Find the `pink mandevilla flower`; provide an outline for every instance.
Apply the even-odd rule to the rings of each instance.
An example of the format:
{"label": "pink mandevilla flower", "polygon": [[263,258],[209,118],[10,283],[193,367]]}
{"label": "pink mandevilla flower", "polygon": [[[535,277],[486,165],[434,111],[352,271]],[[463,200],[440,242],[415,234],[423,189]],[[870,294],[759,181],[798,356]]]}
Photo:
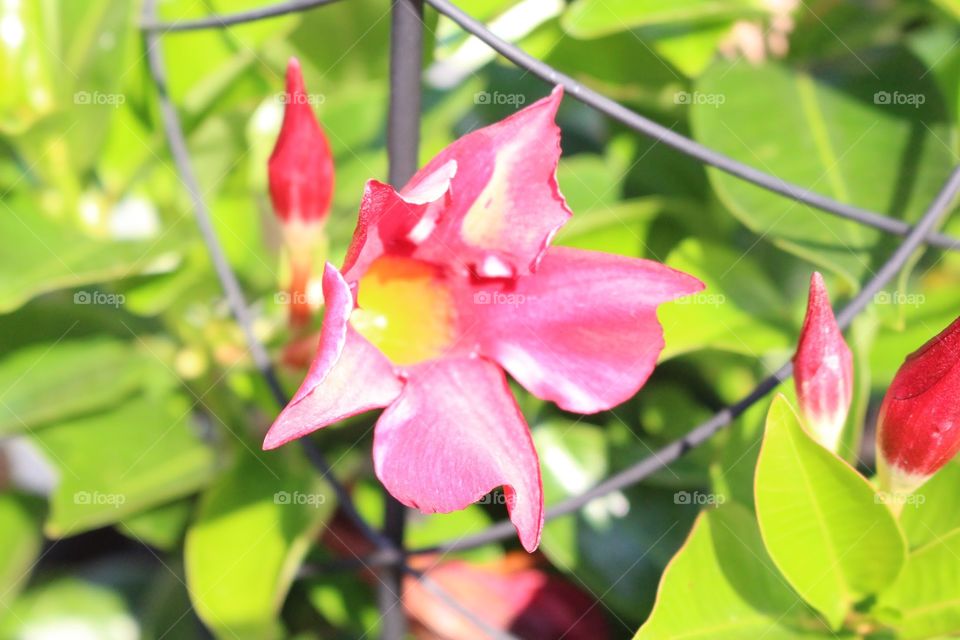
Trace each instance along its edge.
{"label": "pink mandevilla flower", "polygon": [[918,488],[960,451],[960,335],[960,317],[907,358],[896,374],[882,402],[879,415],[877,440],[878,460],[878,474],[882,490],[896,494],[909,494]]}
{"label": "pink mandevilla flower", "polygon": [[507,384],[504,369],[533,394],[572,412],[593,413],[611,408],[633,396],[649,377],[664,344],[656,313],[659,304],[703,289],[699,280],[655,262],[548,245],[571,214],[556,182],[560,132],[553,120],[563,94],[558,86],[551,95],[500,122],[457,139],[422,169],[399,191],[375,180],[368,183],[360,206],[359,221],[342,272],[327,263],[323,281],[326,310],[318,352],[300,388],[267,433],[263,447],[269,450],[359,412],[386,407],[375,427],[373,458],[376,476],[400,502],[427,512],[448,512],[466,507],[502,485],[511,519],[527,551],[537,548],[543,524],[543,498],[539,462],[527,425]]}
{"label": "pink mandevilla flower", "polygon": [[852,355],[836,322],[823,279],[819,273],[814,272],[811,278],[807,310],[796,353],[793,360],[795,369],[795,386],[801,411],[812,434],[823,446],[835,453],[838,449],[852,399],[853,383]]}
{"label": "pink mandevilla flower", "polygon": [[268,162],[268,176],[269,190],[274,210],[283,225],[284,239],[290,253],[292,278],[291,287],[291,324],[304,326],[309,320],[310,312],[306,292],[311,270],[313,248],[323,237],[323,225],[329,213],[333,190],[334,168],[330,147],[313,111],[310,98],[306,91],[300,65],[296,58],[290,58],[287,69],[284,116],[277,142]]}

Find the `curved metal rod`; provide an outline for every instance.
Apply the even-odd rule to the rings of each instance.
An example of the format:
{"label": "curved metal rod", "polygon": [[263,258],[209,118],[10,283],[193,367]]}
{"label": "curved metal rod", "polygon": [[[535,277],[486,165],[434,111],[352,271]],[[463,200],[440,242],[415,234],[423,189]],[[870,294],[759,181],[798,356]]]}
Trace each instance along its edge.
{"label": "curved metal rod", "polygon": [[219,28],[304,11],[315,7],[333,3],[339,0],[293,0],[288,2],[226,15],[216,15],[203,18],[171,22],[158,21],[155,17],[144,18],[139,25],[141,29],[148,32],[162,32],[166,33]]}
{"label": "curved metal rod", "polygon": [[[571,96],[628,127],[716,168],[763,188],[814,207],[831,214],[899,236],[907,236],[913,227],[906,222],[837,201],[766,173],[706,147],[701,144],[636,113],[613,100],[592,90],[492,33],[485,25],[464,12],[448,0],[423,0],[440,13],[448,17],[465,30],[478,38],[511,62],[549,83],[562,85]],[[960,250],[960,239],[931,231],[925,238],[927,244],[945,249]]]}
{"label": "curved metal rod", "polygon": [[[423,0],[392,0],[391,13],[389,79],[389,101],[387,129],[388,177],[391,184],[405,184],[414,174],[417,168],[420,138],[422,53],[423,49]],[[378,602],[382,617],[382,637],[400,640],[406,636],[407,626],[402,603],[404,565],[396,565],[379,570]],[[403,549],[407,508],[389,493],[384,486],[382,490],[384,501],[384,534],[398,549]]]}

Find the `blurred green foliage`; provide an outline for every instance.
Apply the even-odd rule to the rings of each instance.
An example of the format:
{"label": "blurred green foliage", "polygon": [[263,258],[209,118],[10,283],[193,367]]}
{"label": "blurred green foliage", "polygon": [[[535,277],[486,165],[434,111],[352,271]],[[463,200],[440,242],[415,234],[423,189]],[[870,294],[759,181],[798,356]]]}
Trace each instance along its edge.
{"label": "blurred green foliage", "polygon": [[[138,26],[138,4],[120,0],[0,1],[0,446],[0,638],[54,638],[66,620],[95,638],[203,638],[204,627],[220,638],[353,637],[378,633],[372,588],[352,573],[296,575],[304,560],[325,562],[336,555],[317,540],[333,516],[334,498],[295,446],[264,455],[258,442],[276,410],[228,311],[167,148]],[[957,120],[960,103],[960,11],[955,1],[763,3],[759,0],[467,0],[458,4],[552,65],[669,127],[721,152],[819,193],[902,220],[915,220],[957,160]],[[824,270],[835,304],[848,300],[886,257],[897,240],[760,190],[624,129],[568,97],[559,112],[564,151],[558,178],[576,216],[558,238],[561,244],[663,261],[708,283],[703,295],[662,308],[667,347],[660,368],[635,400],[604,414],[574,418],[521,393],[520,400],[540,450],[548,505],[578,492],[646,456],[731,401],[790,356],[801,323],[811,269]],[[289,338],[279,293],[287,274],[265,188],[265,164],[279,127],[283,70],[288,56],[298,55],[336,158],[336,191],[329,225],[331,261],[343,259],[366,179],[385,179],[389,4],[386,0],[347,0],[323,8],[225,29],[164,35],[162,43],[172,96],[184,123],[194,168],[230,262],[254,306],[255,330],[278,359]],[[805,606],[790,609],[790,587],[775,580],[754,517],[753,473],[763,432],[766,401],[705,445],[638,486],[612,494],[546,526],[542,551],[555,570],[602,601],[617,636],[630,636],[651,611],[661,574],[678,548],[659,598],[699,598],[687,586],[700,579],[707,607],[659,611],[641,637],[668,638],[682,623],[708,629],[733,615],[789,638],[811,618]],[[846,458],[868,470],[871,448],[859,444],[875,405],[903,357],[958,315],[960,257],[928,250],[866,310],[850,335],[860,388],[846,435]],[[421,158],[424,162],[456,137],[546,95],[550,88],[501,60],[429,9]],[[910,545],[924,552],[880,603],[891,626],[917,639],[960,630],[960,579],[956,467],[950,466],[929,485],[929,502],[902,517]],[[361,511],[374,521],[382,508],[368,458],[370,415],[314,436],[354,490]],[[444,516],[417,516],[409,528],[412,545],[427,545],[479,530],[505,513],[495,503]],[[262,6],[264,0],[164,0],[161,17],[175,21]],[[678,503],[677,492],[710,491],[731,503],[695,519],[703,505]],[[938,596],[939,619],[900,616]],[[303,370],[281,368],[285,388],[294,390]],[[463,554],[470,560],[498,558],[503,546]],[[917,588],[946,563],[931,594]],[[955,217],[944,228],[960,235]]]}

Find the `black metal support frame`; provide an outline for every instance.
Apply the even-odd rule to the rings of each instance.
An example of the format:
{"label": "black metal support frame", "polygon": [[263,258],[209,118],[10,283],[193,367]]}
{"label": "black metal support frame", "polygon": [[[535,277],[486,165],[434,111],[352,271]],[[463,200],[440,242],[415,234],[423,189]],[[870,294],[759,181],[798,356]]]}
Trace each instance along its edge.
{"label": "black metal support frame", "polygon": [[[569,95],[635,131],[726,172],[785,197],[903,238],[902,242],[854,298],[838,312],[838,323],[845,329],[868,304],[875,294],[896,276],[917,249],[925,245],[950,250],[960,250],[960,240],[935,231],[960,191],[960,166],[954,169],[939,193],[915,225],[834,200],[778,178],[708,148],[665,127],[592,90],[500,38],[449,0],[391,0],[390,104],[387,131],[390,183],[401,186],[418,168],[424,3],[446,16],[507,59],[550,84],[562,84]],[[145,35],[149,67],[157,92],[163,124],[178,172],[192,200],[196,220],[233,315],[243,331],[254,362],[281,408],[289,399],[281,387],[265,347],[254,334],[246,299],[213,229],[210,214],[196,180],[179,117],[167,91],[166,74],[159,47],[162,34],[223,27],[312,9],[338,0],[294,0],[246,12],[172,23],[157,20],[155,0],[145,0],[141,27]],[[477,534],[427,548],[406,549],[404,545],[405,508],[387,494],[384,532],[376,531],[360,516],[347,489],[337,479],[324,455],[310,439],[299,440],[316,470],[331,483],[342,511],[377,549],[352,565],[378,568],[378,598],[382,619],[382,637],[388,640],[403,639],[407,627],[400,597],[404,574],[413,576],[452,609],[472,622],[484,634],[497,640],[514,637],[493,628],[406,562],[409,555],[458,551],[496,542],[514,534],[510,521],[502,521]],[[792,364],[787,362],[740,400],[714,414],[680,438],[579,495],[567,499],[546,509],[547,520],[576,512],[592,500],[641,481],[710,438],[792,375]]]}

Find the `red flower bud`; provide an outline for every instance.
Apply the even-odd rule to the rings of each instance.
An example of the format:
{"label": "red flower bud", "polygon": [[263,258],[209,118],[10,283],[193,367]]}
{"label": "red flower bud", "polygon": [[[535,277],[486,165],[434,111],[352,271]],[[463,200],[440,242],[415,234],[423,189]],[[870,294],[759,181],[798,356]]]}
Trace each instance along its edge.
{"label": "red flower bud", "polygon": [[801,412],[811,433],[823,446],[832,451],[837,452],[852,399],[853,366],[851,353],[838,327],[822,277],[819,273],[814,272],[811,279],[807,310],[794,360],[795,386]]}
{"label": "red flower bud", "polygon": [[960,450],[960,362],[960,317],[907,358],[896,374],[881,405],[877,438],[878,460],[878,472],[882,490],[897,494],[908,494],[916,490]]}
{"label": "red flower bud", "polygon": [[334,173],[333,158],[326,138],[314,114],[304,83],[298,59],[290,58],[287,70],[284,118],[276,144],[268,163],[269,190],[275,212],[282,222],[291,260],[290,311],[291,326],[302,327],[309,323],[310,307],[307,298],[314,247],[324,239],[322,224],[328,215],[333,191]]}
{"label": "red flower bud", "polygon": [[309,224],[322,222],[328,214],[333,191],[334,171],[333,160],[328,142],[315,116],[305,89],[299,62],[296,58],[291,58],[287,69],[284,118],[277,142],[268,163],[269,190],[274,209],[278,217],[286,224],[294,222]]}

